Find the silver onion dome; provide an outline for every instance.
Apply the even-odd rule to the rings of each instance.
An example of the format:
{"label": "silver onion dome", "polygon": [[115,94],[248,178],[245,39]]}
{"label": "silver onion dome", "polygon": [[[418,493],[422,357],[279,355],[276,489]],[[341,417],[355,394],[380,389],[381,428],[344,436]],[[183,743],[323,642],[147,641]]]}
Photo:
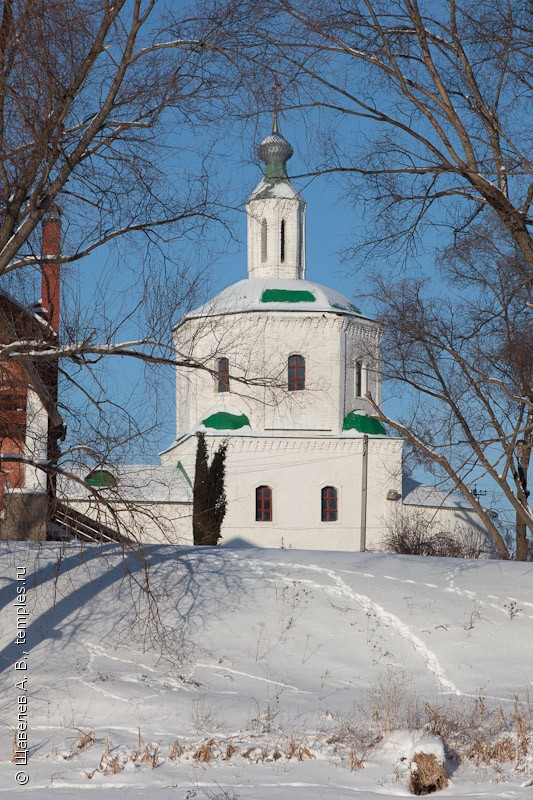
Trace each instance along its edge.
{"label": "silver onion dome", "polygon": [[258,154],[262,161],[266,163],[265,176],[268,179],[280,179],[287,178],[286,163],[292,156],[294,151],[289,142],[280,134],[276,130],[265,138],[260,144],[258,150]]}

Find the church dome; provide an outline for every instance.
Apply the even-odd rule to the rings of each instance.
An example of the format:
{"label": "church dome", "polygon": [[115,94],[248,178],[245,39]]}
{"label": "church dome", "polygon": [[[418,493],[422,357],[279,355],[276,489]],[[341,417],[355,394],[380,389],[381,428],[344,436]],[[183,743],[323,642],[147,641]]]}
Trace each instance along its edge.
{"label": "church dome", "polygon": [[277,132],[271,132],[260,144],[258,148],[259,157],[267,164],[278,163],[284,163],[292,157],[294,151],[291,145],[282,135]]}
{"label": "church dome", "polygon": [[362,313],[350,300],[334,290],[317,283],[299,279],[253,278],[239,281],[225,289],[206,304],[188,314],[187,318],[255,312],[315,312],[364,317]]}

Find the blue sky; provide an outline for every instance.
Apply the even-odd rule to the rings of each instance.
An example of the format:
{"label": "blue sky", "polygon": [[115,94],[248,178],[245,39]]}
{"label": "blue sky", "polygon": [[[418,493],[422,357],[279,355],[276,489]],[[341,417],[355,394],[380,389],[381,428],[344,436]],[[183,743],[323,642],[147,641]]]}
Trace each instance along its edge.
{"label": "blue sky", "polygon": [[[272,125],[271,116],[264,114],[257,126],[257,131],[219,143],[215,160],[219,173],[212,197],[228,207],[223,213],[230,227],[214,222],[205,239],[195,243],[178,240],[173,249],[176,262],[191,263],[191,274],[199,264],[207,273],[208,283],[193,305],[198,305],[230,284],[247,277],[246,224],[245,203],[262,176],[261,165],[254,153],[261,139],[270,133]],[[362,224],[351,209],[344,206],[333,183],[322,177],[295,180],[307,203],[307,279],[332,287],[351,298],[357,298],[356,281],[339,259],[339,252],[352,238],[353,231]],[[129,359],[112,357],[108,362],[105,379],[115,401],[126,406],[141,428],[156,424],[150,435],[138,440],[126,455],[128,460],[157,462],[157,453],[167,447],[175,436],[175,399],[172,369],[164,367],[146,374],[143,366]],[[135,295],[141,267],[134,254],[122,249],[103,247],[73,267],[66,267],[64,281],[66,306],[78,303],[80,319],[86,316],[89,325],[93,307],[104,308],[109,319],[118,319],[125,316]],[[294,155],[288,163],[289,175],[307,173],[310,167],[305,161],[305,131],[281,119],[281,132],[293,145]],[[129,319],[116,336],[117,341],[138,336],[135,315]],[[363,310],[371,316],[371,310],[362,304]],[[158,255],[155,251],[151,257],[157,262]],[[79,396],[82,408],[85,401]]]}

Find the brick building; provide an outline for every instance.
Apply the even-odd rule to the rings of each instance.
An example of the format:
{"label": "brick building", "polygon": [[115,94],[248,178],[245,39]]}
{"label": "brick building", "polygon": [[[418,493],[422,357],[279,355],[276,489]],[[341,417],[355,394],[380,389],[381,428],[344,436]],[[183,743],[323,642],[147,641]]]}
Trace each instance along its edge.
{"label": "brick building", "polygon": [[[54,490],[54,480],[38,465],[55,457],[64,428],[57,410],[58,369],[56,360],[49,361],[27,358],[0,360],[0,534],[2,538],[25,539],[44,539]],[[61,242],[61,225],[59,212],[55,209],[43,218],[42,229],[41,299],[34,308],[25,308],[9,295],[0,292],[0,346],[4,352],[11,344],[14,350],[17,342],[32,342],[35,351],[56,343],[59,335],[60,311],[60,274],[59,257]]]}

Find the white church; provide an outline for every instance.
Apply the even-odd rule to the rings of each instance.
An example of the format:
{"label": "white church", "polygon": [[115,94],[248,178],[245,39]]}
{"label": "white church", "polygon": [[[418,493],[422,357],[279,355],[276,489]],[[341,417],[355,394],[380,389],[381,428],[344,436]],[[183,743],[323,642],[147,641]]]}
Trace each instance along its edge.
{"label": "white church", "polygon": [[[248,232],[248,277],[234,284],[180,321],[173,329],[177,360],[200,363],[204,369],[178,368],[176,388],[177,432],[175,441],[160,455],[162,467],[124,467],[112,476],[118,496],[123,483],[122,499],[115,507],[126,523],[134,517],[136,505],[148,509],[140,537],[145,541],[174,541],[192,545],[192,494],[198,431],[204,432],[211,453],[227,440],[226,481],[227,512],[222,525],[222,545],[343,550],[378,550],[396,515],[423,509],[452,530],[458,525],[479,527],[471,507],[461,496],[402,479],[402,439],[389,435],[364,397],[368,392],[379,405],[381,397],[380,352],[380,325],[363,314],[351,301],[335,291],[306,279],[306,203],[287,175],[286,165],[294,150],[274,124],[274,131],[261,142],[258,153],[265,166],[264,175],[246,205]],[[80,511],[90,513],[91,499],[70,496]],[[99,486],[98,475],[109,482],[109,472],[100,470],[92,485]]]}
{"label": "white church", "polygon": [[[187,474],[193,477],[198,430],[204,431],[213,451],[227,439],[226,484],[227,506],[222,543],[249,544],[254,546],[344,550],[377,549],[402,500],[402,440],[388,435],[364,397],[369,392],[378,404],[381,397],[380,354],[380,327],[338,292],[306,279],[306,203],[288,177],[286,164],[294,152],[290,144],[275,127],[259,147],[259,155],[265,166],[263,177],[247,202],[248,246],[248,277],[231,286],[181,321],[173,332],[178,358],[196,360],[208,366],[209,370],[177,369],[177,437],[173,445],[160,456],[168,468],[181,464]],[[469,515],[463,499],[445,492],[424,492],[424,503],[433,502],[438,513],[466,519]]]}

